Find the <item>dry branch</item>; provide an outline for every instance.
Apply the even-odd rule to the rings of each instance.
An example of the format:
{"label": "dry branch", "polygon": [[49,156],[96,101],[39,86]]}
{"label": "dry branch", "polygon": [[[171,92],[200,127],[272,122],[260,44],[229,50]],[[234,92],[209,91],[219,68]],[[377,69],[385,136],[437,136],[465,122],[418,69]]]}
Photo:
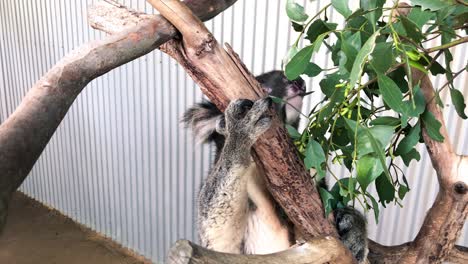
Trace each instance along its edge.
{"label": "dry branch", "polygon": [[[257,99],[265,95],[259,84],[248,71],[232,50],[226,52],[201,22],[181,2],[174,0],[147,0],[182,33],[182,39],[174,39],[164,45],[162,49],[176,60],[200,86],[206,96],[223,111],[231,99],[241,98]],[[330,235],[337,237],[336,229],[324,216],[320,197],[311,179],[302,162],[298,157],[296,149],[277,116],[272,127],[254,146],[254,150],[258,158],[256,161],[258,166],[265,171],[268,188],[275,199],[285,210],[290,219],[307,239],[317,236]]]}
{"label": "dry branch", "polygon": [[333,263],[347,264],[348,263],[354,263],[350,251],[346,249],[340,241],[335,238],[329,237],[317,238],[298,246],[296,246],[284,251],[265,255],[242,255],[223,253],[209,250],[186,240],[179,240],[173,245],[168,255],[166,263],[171,264],[206,263],[207,264],[242,264],[246,263],[255,264],[310,264]]}
{"label": "dry branch", "polygon": [[[148,53],[175,36],[177,32],[172,25],[160,16],[145,17],[137,25],[106,39],[86,44],[74,50],[54,66],[32,87],[16,110],[0,127],[0,231],[3,227],[6,220],[8,205],[12,192],[17,189],[27,176],[76,97],[90,81],[107,72],[119,66]],[[187,1],[188,7],[193,7],[196,14],[205,19],[213,16],[221,12],[236,1],[198,0],[200,1]]]}

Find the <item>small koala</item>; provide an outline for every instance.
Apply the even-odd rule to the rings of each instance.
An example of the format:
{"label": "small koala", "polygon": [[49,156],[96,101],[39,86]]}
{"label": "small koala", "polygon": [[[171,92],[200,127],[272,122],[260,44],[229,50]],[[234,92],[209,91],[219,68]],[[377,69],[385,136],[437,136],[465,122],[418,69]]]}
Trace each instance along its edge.
{"label": "small koala", "polygon": [[[197,222],[201,244],[207,248],[222,252],[245,254],[267,254],[287,249],[294,244],[300,236],[282,209],[272,197],[266,187],[264,175],[257,169],[250,152],[253,144],[271,124],[270,108],[274,109],[283,121],[297,128],[299,117],[297,113],[287,113],[302,108],[302,97],[305,93],[305,85],[302,79],[291,81],[287,80],[282,72],[275,71],[258,76],[257,78],[267,92],[283,99],[287,103],[272,104],[271,99],[266,98],[254,102],[244,99],[231,101],[224,114],[209,102],[196,105],[185,113],[183,121],[194,129],[195,133],[205,141],[214,142],[216,147],[215,162],[199,193]],[[334,210],[337,230],[342,241],[351,251],[357,260],[361,262],[367,258],[367,234],[365,217],[352,207]]]}

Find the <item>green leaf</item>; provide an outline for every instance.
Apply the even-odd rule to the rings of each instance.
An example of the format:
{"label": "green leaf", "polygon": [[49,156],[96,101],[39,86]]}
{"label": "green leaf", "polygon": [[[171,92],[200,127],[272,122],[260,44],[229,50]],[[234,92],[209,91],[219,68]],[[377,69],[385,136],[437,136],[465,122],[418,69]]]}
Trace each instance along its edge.
{"label": "green leaf", "polygon": [[390,203],[394,199],[395,195],[395,189],[394,187],[387,177],[383,174],[381,174],[376,180],[375,182],[376,188],[381,204],[385,207],[386,207],[386,203]]}
{"label": "green leaf", "polygon": [[442,136],[440,132],[441,124],[438,120],[435,119],[434,115],[430,112],[426,110],[421,116],[422,120],[422,123],[426,129],[427,132],[429,136],[433,139],[437,141],[442,142],[444,141],[444,137]]}
{"label": "green leaf", "polygon": [[304,75],[305,74],[310,77],[314,77],[321,73],[322,71],[322,70],[319,66],[314,63],[310,62],[306,67],[304,71]]}
{"label": "green leaf", "polygon": [[331,3],[334,8],[342,15],[346,18],[348,18],[352,13],[352,12],[349,8],[348,4],[348,0],[332,0]]}
{"label": "green leaf", "polygon": [[412,150],[415,145],[419,142],[421,129],[420,126],[419,122],[413,127],[412,127],[408,134],[401,140],[395,152],[396,155],[400,155],[405,154]]}
{"label": "green leaf", "polygon": [[314,42],[314,48],[313,52],[318,52],[322,44],[325,37],[328,36],[329,32],[325,32],[325,33],[320,34],[316,39]]}
{"label": "green leaf", "polygon": [[349,82],[351,87],[354,87],[356,83],[360,77],[362,73],[363,67],[366,60],[369,55],[373,50],[375,46],[375,42],[376,38],[380,33],[380,31],[376,31],[365,43],[361,49],[358,53],[354,62],[353,65],[350,75],[350,82]]}
{"label": "green leaf", "polygon": [[377,202],[373,196],[372,195],[368,195],[368,196],[370,199],[372,204],[372,208],[374,212],[374,215],[376,223],[378,224],[379,214],[379,206]]}
{"label": "green leaf", "polygon": [[288,51],[286,55],[283,59],[282,61],[282,65],[287,65],[291,60],[299,51],[297,47],[298,46],[292,46]]}
{"label": "green leaf", "polygon": [[285,126],[287,130],[289,135],[290,135],[292,139],[299,139],[301,138],[301,134],[298,132],[296,128],[288,124],[285,125]]}
{"label": "green leaf", "polygon": [[414,159],[417,161],[419,161],[421,157],[420,156],[419,152],[414,148],[407,153],[399,155],[401,157],[403,161],[406,166],[409,166],[410,162]]}
{"label": "green leaf", "polygon": [[382,8],[385,3],[385,0],[361,0],[360,2],[360,6],[363,10],[368,11],[370,12],[365,15],[366,19],[367,18],[374,29],[377,21],[381,16],[382,14]]}
{"label": "green leaf", "polygon": [[395,127],[400,125],[400,119],[394,117],[386,116],[382,116],[384,117],[379,117],[371,121],[370,124],[371,125],[375,126],[376,125],[383,125]]}
{"label": "green leaf", "polygon": [[331,30],[333,30],[337,27],[332,24],[328,23],[327,23],[320,19],[318,19],[313,22],[309,27],[307,31],[307,35],[306,39],[310,40],[311,43],[315,42],[318,36]]}
{"label": "green leaf", "polygon": [[455,89],[450,89],[450,93],[452,102],[459,116],[464,119],[467,119],[467,117],[465,113],[466,104],[465,104],[463,95],[459,90]]}
{"label": "green leaf", "polygon": [[294,30],[294,31],[298,32],[302,32],[304,29],[304,25],[297,23],[293,21],[292,22],[292,26]]}
{"label": "green leaf", "polygon": [[283,103],[283,99],[282,98],[270,95],[269,97],[271,98],[274,103]]}
{"label": "green leaf", "polygon": [[393,43],[387,42],[383,42],[385,43],[377,43],[372,54],[372,59],[370,63],[377,73],[379,73],[383,74],[391,67],[394,62],[394,58],[392,50],[393,48]]}
{"label": "green leaf", "polygon": [[292,0],[287,0],[286,5],[286,12],[289,18],[294,21],[299,22],[303,22],[307,20],[308,16],[305,12],[304,7],[294,2],[296,1]]}
{"label": "green leaf", "polygon": [[408,191],[409,191],[409,188],[408,187],[404,185],[400,185],[399,189],[398,190],[398,195],[400,199],[403,199]]}
{"label": "green leaf", "polygon": [[378,158],[371,154],[361,157],[357,162],[357,179],[363,190],[366,191],[367,187],[380,175],[382,174],[383,170],[382,166]]}
{"label": "green leaf", "polygon": [[305,158],[304,162],[307,170],[311,168],[315,168],[318,176],[317,181],[319,181],[323,178],[325,177],[325,172],[322,168],[322,162],[323,164],[326,160],[324,152],[320,144],[314,140],[310,139],[307,145],[305,154]]}
{"label": "green leaf", "polygon": [[388,126],[375,126],[368,128],[359,125],[356,129],[357,123],[356,121],[344,118],[346,126],[348,127],[348,131],[353,139],[357,128],[357,144],[358,158],[370,153],[375,153],[378,155],[383,154],[384,164],[385,164],[384,148],[389,144],[391,139],[394,132],[394,127]]}
{"label": "green leaf", "polygon": [[300,50],[289,62],[286,66],[285,69],[285,73],[286,77],[290,80],[293,80],[299,77],[304,71],[306,67],[309,63],[312,55],[313,49],[313,45],[310,45]]}
{"label": "green leaf", "polygon": [[400,113],[405,113],[405,108],[403,100],[403,96],[400,90],[393,80],[388,77],[385,75],[378,74],[378,85],[384,101],[389,107],[396,111]]}
{"label": "green leaf", "polygon": [[423,27],[423,26],[430,20],[435,18],[435,14],[431,12],[422,10],[420,7],[413,7],[408,15],[408,19],[414,22],[414,24],[416,24],[421,31]]}
{"label": "green leaf", "polygon": [[333,204],[334,198],[332,194],[325,189],[321,187],[320,186],[319,191],[325,210],[325,216],[327,217],[333,209]]}
{"label": "green leaf", "polygon": [[424,35],[422,33],[420,28],[413,22],[406,17],[404,16],[400,16],[399,19],[400,19],[408,37],[412,39],[418,43],[423,39],[424,39]]}
{"label": "green leaf", "polygon": [[417,6],[421,6],[422,10],[424,10],[428,9],[431,11],[437,11],[443,8],[448,7],[452,5],[454,5],[455,0],[411,0],[412,5]]}

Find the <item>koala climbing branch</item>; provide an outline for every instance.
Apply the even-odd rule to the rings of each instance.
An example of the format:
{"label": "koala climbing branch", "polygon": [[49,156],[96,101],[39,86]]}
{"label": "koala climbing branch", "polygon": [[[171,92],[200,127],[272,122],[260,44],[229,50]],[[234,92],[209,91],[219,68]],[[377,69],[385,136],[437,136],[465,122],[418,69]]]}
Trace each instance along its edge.
{"label": "koala climbing branch", "polygon": [[[259,84],[248,71],[232,50],[228,52],[220,46],[203,24],[181,2],[174,0],[147,0],[182,33],[182,39],[174,39],[164,45],[162,50],[167,53],[179,62],[199,85],[212,102],[216,104],[220,110],[224,110],[230,100],[240,98],[257,99],[265,95]],[[323,209],[319,195],[295,149],[284,128],[279,125],[277,117],[273,127],[261,138],[257,142],[254,147],[255,152],[258,157],[257,164],[265,171],[269,190],[277,201],[285,210],[289,217],[307,239],[317,236],[330,235],[337,237],[336,230],[322,213]]]}

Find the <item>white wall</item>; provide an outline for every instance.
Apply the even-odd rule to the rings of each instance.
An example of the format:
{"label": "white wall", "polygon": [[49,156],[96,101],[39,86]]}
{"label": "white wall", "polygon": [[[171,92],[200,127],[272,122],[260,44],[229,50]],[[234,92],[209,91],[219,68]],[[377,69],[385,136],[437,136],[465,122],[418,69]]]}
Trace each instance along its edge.
{"label": "white wall", "polygon": [[[202,178],[207,173],[211,159],[209,147],[194,146],[191,135],[181,127],[178,121],[185,109],[202,98],[200,91],[177,64],[158,50],[107,74],[90,83],[73,105],[21,189],[30,196],[59,210],[73,219],[155,261],[162,260],[170,245],[178,238],[196,239],[193,223],[195,197]],[[93,1],[38,0],[34,1],[0,0],[0,122],[13,111],[32,84],[65,54],[81,44],[106,36],[91,29],[86,22],[86,9]],[[249,68],[256,74],[278,68],[289,43],[294,40],[283,9],[285,1],[240,1],[207,25],[219,41],[231,43]],[[370,237],[384,244],[398,244],[414,238],[425,213],[432,203],[437,190],[437,183],[428,157],[424,152],[421,162],[405,170],[413,189],[404,201],[404,208],[390,206],[381,213],[379,226],[369,214]],[[468,154],[467,122],[462,122],[450,104],[444,109],[450,135],[459,153]],[[151,7],[143,1],[121,1],[126,5],[149,13],[153,12]],[[454,70],[463,67],[467,57],[462,48],[455,52]],[[466,76],[456,80],[456,85],[467,97]],[[309,9],[317,11],[324,1],[304,1]],[[317,90],[321,75],[308,82],[308,89]],[[324,68],[330,67],[323,54],[314,59]],[[311,96],[304,107],[309,107],[320,98]],[[468,246],[468,233],[466,229],[460,243]],[[434,87],[439,87],[445,82],[436,78]]]}

